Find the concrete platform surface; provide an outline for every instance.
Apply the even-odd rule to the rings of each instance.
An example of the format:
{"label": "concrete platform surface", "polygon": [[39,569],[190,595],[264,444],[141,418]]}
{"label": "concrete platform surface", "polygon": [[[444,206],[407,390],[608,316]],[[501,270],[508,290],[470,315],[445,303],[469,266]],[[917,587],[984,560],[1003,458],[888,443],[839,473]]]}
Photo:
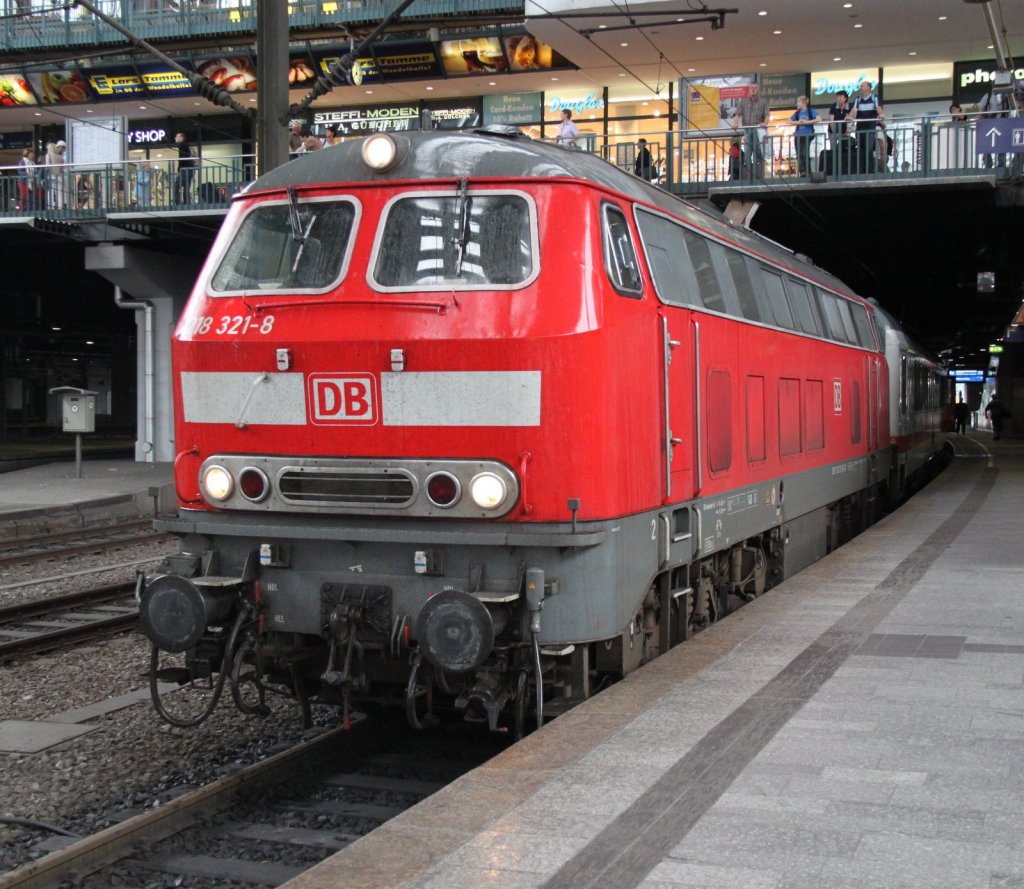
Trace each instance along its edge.
{"label": "concrete platform surface", "polygon": [[750,605],[549,725],[286,885],[288,889],[464,889],[741,887],[745,889],[956,889],[960,887],[1024,887],[1024,602],[1021,505],[1024,501],[1024,445],[980,436],[959,439],[960,457],[929,487],[872,529]]}
{"label": "concrete platform surface", "polygon": [[63,530],[123,518],[152,516],[155,510],[166,511],[174,508],[173,467],[171,463],[141,463],[128,460],[84,460],[81,465],[81,478],[77,477],[74,459],[69,462],[60,462],[0,473],[0,539],[18,539],[51,530]]}

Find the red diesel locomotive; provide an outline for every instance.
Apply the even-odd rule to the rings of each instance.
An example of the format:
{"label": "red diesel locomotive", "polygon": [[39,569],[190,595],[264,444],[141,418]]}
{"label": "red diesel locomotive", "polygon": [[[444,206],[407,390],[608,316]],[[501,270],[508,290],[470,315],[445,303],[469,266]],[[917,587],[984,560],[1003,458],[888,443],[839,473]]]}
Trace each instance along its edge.
{"label": "red diesel locomotive", "polygon": [[[870,523],[936,448],[943,378],[884,314],[826,273],[778,246],[585,154],[492,128],[473,132],[380,134],[311,154],[262,176],[235,200],[174,335],[177,515],[156,523],[181,537],[181,550],[144,581],[141,614],[153,651],[152,685],[158,710],[181,725],[204,719],[228,682],[242,711],[258,713],[264,689],[283,686],[309,710],[309,700],[403,699],[412,724],[423,726],[438,695],[493,729],[522,726],[590,694],[594,682],[626,673],[822,556]],[[156,691],[158,679],[207,677],[216,688],[208,709],[188,720],[168,715]],[[162,670],[160,651],[185,666]]]}

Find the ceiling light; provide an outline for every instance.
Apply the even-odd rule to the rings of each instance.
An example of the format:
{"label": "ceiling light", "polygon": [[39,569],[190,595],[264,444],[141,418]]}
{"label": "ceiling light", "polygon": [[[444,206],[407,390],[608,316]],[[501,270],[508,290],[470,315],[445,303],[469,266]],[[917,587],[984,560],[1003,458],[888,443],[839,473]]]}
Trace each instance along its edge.
{"label": "ceiling light", "polygon": [[489,83],[490,86],[495,86],[497,82],[491,81]]}
{"label": "ceiling light", "polygon": [[428,91],[433,91],[435,87],[431,86],[427,86],[426,89]]}
{"label": "ceiling light", "polygon": [[767,67],[767,63],[761,62],[763,63],[759,63],[759,66],[762,67]]}
{"label": "ceiling light", "polygon": [[599,24],[599,29],[606,29],[608,25],[602,24],[600,26]]}
{"label": "ceiling light", "polygon": [[620,47],[628,47],[630,43],[626,42],[620,42]]}
{"label": "ceiling light", "polygon": [[617,75],[620,77],[624,77],[626,76],[626,72],[622,72]]}
{"label": "ceiling light", "polygon": [[852,8],[853,4],[852,2],[848,2],[843,4],[843,8],[847,9]]}
{"label": "ceiling light", "polygon": [[842,61],[842,57],[833,57],[833,59],[831,59],[835,62],[839,62]]}
{"label": "ceiling light", "polygon": [[557,77],[553,77],[550,79],[554,82],[556,82],[560,79]]}
{"label": "ceiling light", "polygon": [[758,12],[759,17],[760,16],[765,16],[769,14],[766,10],[762,10]]}
{"label": "ceiling light", "polygon": [[692,73],[696,71],[696,69],[692,67],[691,67],[686,70],[691,73]]}
{"label": "ceiling light", "polygon": [[37,111],[33,113],[36,116],[42,116],[42,112]]}
{"label": "ceiling light", "polygon": [[915,51],[912,51],[908,52],[909,57],[910,56],[916,56],[917,54],[917,52]]}
{"label": "ceiling light", "polygon": [[856,29],[862,28],[864,26],[860,23],[858,23],[853,26]]}
{"label": "ceiling light", "polygon": [[698,41],[703,41],[705,37],[701,36],[697,36],[695,39]]}
{"label": "ceiling light", "polygon": [[143,105],[139,105],[139,110],[147,110],[147,106]]}
{"label": "ceiling light", "polygon": [[948,16],[944,15],[938,17],[939,22],[940,21],[944,21],[948,20]]}
{"label": "ceiling light", "polygon": [[779,30],[774,30],[773,33],[775,35],[781,35],[783,31]]}

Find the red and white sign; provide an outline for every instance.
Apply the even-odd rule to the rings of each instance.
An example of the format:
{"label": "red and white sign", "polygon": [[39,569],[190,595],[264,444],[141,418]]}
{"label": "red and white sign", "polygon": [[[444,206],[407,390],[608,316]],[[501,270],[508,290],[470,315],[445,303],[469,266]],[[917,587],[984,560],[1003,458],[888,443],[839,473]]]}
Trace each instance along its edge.
{"label": "red and white sign", "polygon": [[308,377],[308,402],[310,406],[310,421],[317,425],[374,425],[378,419],[378,398],[375,378],[369,374],[313,374]]}

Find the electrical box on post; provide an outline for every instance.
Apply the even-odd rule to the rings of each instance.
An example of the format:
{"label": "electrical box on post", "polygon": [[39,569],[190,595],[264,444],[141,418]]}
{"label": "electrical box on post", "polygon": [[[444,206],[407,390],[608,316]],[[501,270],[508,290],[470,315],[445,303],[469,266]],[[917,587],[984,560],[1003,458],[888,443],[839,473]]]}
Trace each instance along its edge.
{"label": "electrical box on post", "polygon": [[60,394],[62,398],[62,428],[64,432],[80,433],[95,432],[96,392],[72,387],[59,387],[49,391],[53,394]]}

